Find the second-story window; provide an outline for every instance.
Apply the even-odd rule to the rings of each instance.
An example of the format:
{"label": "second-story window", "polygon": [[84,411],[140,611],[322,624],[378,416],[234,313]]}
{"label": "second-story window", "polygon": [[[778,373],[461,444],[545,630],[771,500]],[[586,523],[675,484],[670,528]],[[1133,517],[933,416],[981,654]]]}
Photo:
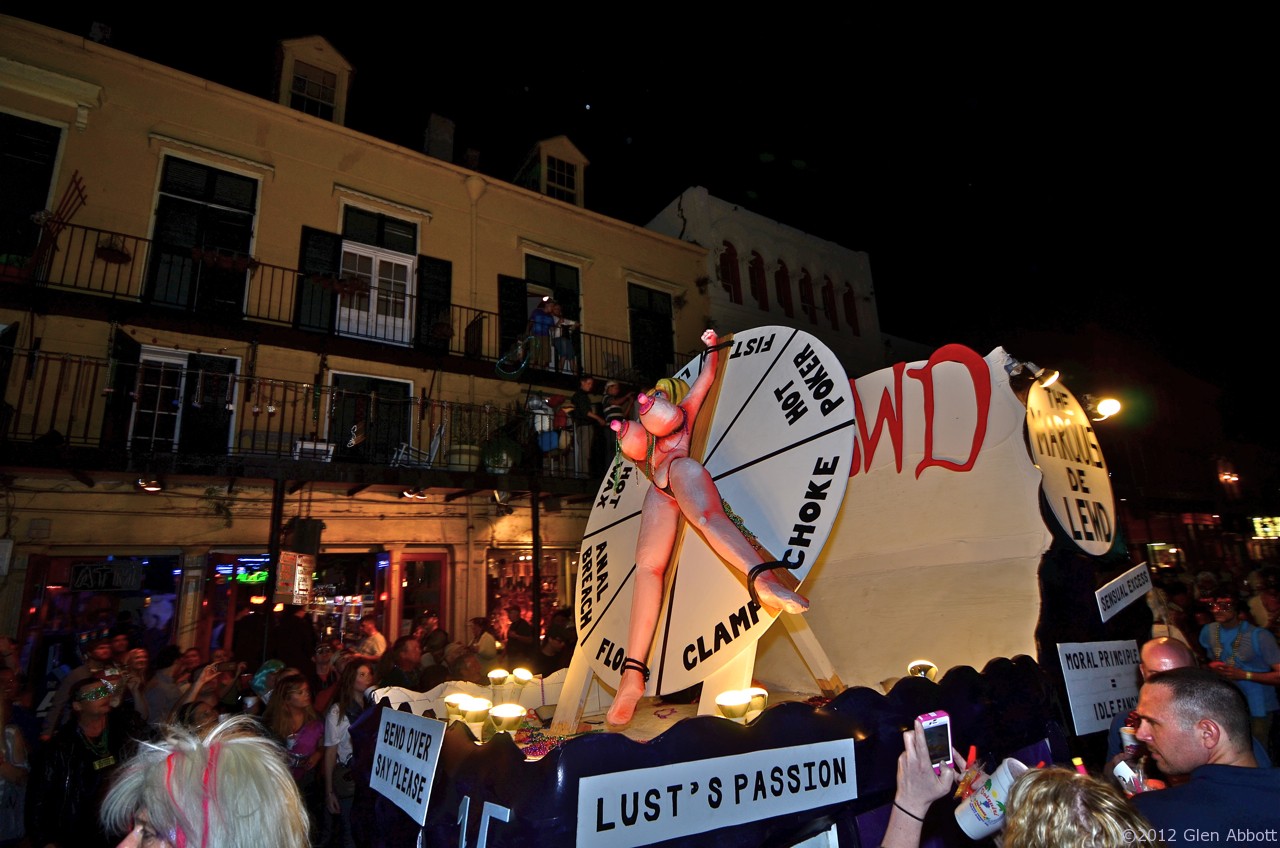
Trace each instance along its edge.
{"label": "second-story window", "polygon": [[248,276],[247,270],[255,219],[258,183],[255,179],[177,157],[164,157],[149,267],[148,297],[155,304],[192,311],[206,318],[242,317]]}
{"label": "second-story window", "polygon": [[577,170],[575,164],[547,155],[546,190],[547,196],[576,204],[577,192]]}
{"label": "second-story window", "polygon": [[822,291],[823,310],[834,331],[839,329],[839,315],[836,304],[834,285],[829,276],[824,276]]}
{"label": "second-story window", "polygon": [[760,254],[753,250],[748,268],[750,290],[760,309],[767,311],[769,307],[769,300],[764,262]]}
{"label": "second-story window", "polygon": [[802,268],[798,285],[802,311],[806,314],[811,323],[817,324],[815,296],[811,277],[807,269]]}
{"label": "second-story window", "polygon": [[775,288],[778,301],[786,317],[793,317],[793,306],[788,267],[780,260],[775,273]]}
{"label": "second-story window", "polygon": [[334,116],[336,99],[337,79],[336,74],[300,61],[295,60],[290,100],[290,107],[332,122]]}
{"label": "second-story window", "polygon": [[856,299],[856,296],[850,283],[846,282],[842,293],[842,297],[846,321],[855,336],[860,336],[860,329]]}
{"label": "second-story window", "polygon": [[742,296],[738,258],[736,248],[729,242],[725,240],[719,260],[719,274],[722,286],[728,295],[731,303],[736,304],[742,304]]}
{"label": "second-story window", "polygon": [[408,345],[412,338],[412,286],[417,238],[417,226],[411,222],[349,206],[344,211],[341,270],[344,287],[338,302],[337,328],[340,333]]}

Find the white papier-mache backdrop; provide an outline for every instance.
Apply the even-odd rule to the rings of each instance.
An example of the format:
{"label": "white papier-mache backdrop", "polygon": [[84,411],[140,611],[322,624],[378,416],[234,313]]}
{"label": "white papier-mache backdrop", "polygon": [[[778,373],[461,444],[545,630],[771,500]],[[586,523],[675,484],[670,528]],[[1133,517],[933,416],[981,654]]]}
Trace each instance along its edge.
{"label": "white papier-mache backdrop", "polygon": [[[1026,409],[1011,390],[1005,365],[1012,360],[1001,347],[984,356],[954,344],[936,351],[931,360],[901,364],[853,380],[860,411],[854,475],[850,478],[843,505],[823,553],[801,587],[812,603],[806,619],[845,685],[878,688],[884,679],[904,676],[909,662],[920,657],[933,661],[941,672],[959,664],[981,668],[993,657],[1035,654],[1034,631],[1039,612],[1038,565],[1052,538],[1038,507],[1041,476],[1023,441]],[[782,626],[774,626],[759,641],[755,677],[770,688],[816,693],[816,684]],[[900,422],[901,449],[895,448],[893,418]],[[981,380],[989,380],[990,399],[983,404]],[[974,456],[975,434],[985,421],[985,432]],[[926,409],[931,387],[932,416]]]}

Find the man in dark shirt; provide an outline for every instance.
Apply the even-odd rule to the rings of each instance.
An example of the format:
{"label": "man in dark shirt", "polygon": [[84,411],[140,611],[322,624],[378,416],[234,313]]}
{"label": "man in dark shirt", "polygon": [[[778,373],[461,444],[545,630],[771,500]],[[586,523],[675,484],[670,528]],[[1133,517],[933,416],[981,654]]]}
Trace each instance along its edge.
{"label": "man in dark shirt", "polygon": [[507,610],[510,621],[506,635],[506,651],[508,661],[512,667],[526,666],[534,658],[537,642],[532,624],[523,618],[520,607],[511,605]]}
{"label": "man in dark shirt", "polygon": [[420,673],[421,645],[411,634],[397,638],[391,650],[391,665],[381,682],[383,686],[396,686],[418,692]]}
{"label": "man in dark shirt", "polygon": [[95,848],[115,845],[118,839],[102,832],[98,818],[99,803],[114,772],[131,753],[136,739],[145,735],[145,726],[136,723],[136,715],[112,710],[109,686],[98,678],[85,678],[72,685],[70,700],[74,719],[61,727],[39,752],[33,765],[27,795],[26,818],[27,835],[32,845],[65,848]]}
{"label": "man in dark shirt", "polygon": [[1137,739],[1145,743],[1157,764],[1168,775],[1190,775],[1188,782],[1171,788],[1146,791],[1132,797],[1133,804],[1158,829],[1182,842],[1188,832],[1196,834],[1196,841],[1247,844],[1273,842],[1280,838],[1280,770],[1259,768],[1253,753],[1249,708],[1239,689],[1206,669],[1180,668],[1151,676],[1139,691]]}

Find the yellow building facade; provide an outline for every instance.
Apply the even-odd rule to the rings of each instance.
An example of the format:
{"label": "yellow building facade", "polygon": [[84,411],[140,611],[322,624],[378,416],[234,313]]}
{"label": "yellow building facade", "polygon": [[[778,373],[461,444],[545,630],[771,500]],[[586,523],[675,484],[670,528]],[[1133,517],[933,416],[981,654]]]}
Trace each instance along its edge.
{"label": "yellow building facade", "polygon": [[[400,634],[423,608],[439,609],[444,627],[465,642],[467,619],[483,615],[501,626],[510,603],[541,612],[570,603],[579,539],[610,452],[601,431],[594,456],[577,455],[563,405],[584,373],[641,387],[696,354],[708,307],[695,282],[705,272],[706,250],[580,207],[583,159],[565,138],[552,139],[543,189],[577,166],[575,198],[527,189],[343,127],[348,65],[319,39],[297,40],[306,60],[286,61],[296,99],[264,100],[40,25],[0,16],[0,183],[10,188],[0,198],[0,359],[5,387],[0,481],[7,495],[0,631],[32,640],[115,621],[121,612],[154,637],[206,649],[232,642],[235,627],[275,583],[280,551],[313,552],[315,615],[337,634],[373,610],[389,637]],[[562,304],[562,340],[523,341],[544,296]]]}

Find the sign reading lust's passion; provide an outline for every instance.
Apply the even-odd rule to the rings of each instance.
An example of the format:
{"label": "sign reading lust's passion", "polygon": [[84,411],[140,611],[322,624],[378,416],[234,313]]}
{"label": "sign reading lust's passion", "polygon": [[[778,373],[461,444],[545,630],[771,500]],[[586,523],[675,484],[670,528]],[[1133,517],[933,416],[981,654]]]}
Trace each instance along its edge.
{"label": "sign reading lust's passion", "polygon": [[[732,514],[759,541],[766,561],[781,560],[797,566],[790,573],[801,582],[819,555],[840,510],[850,473],[856,419],[850,384],[834,353],[815,337],[791,328],[768,326],[734,334],[730,345],[719,353],[723,370],[694,424],[695,443],[706,435],[702,461]],[[650,655],[644,659],[652,671],[647,694],[669,693],[693,686],[755,644],[778,614],[751,602],[743,575],[720,558],[693,526],[684,527],[668,569],[668,584]],[[609,686],[617,686],[626,652],[641,511],[650,482],[632,462],[618,458],[600,486],[582,543],[574,614],[581,644],[596,674]],[[702,360],[694,359],[676,375],[692,385],[700,370]]]}
{"label": "sign reading lust's passion", "polygon": [[1114,501],[1107,467],[1089,416],[1070,391],[1059,382],[1047,387],[1033,385],[1027,400],[1027,424],[1032,455],[1043,474],[1043,490],[1048,503],[1063,530],[1085,553],[1101,556],[1110,550],[1115,535]]}
{"label": "sign reading lust's passion", "polygon": [[631,848],[849,801],[858,798],[853,740],[849,738],[650,768],[616,772],[584,778],[579,782],[576,845],[598,848]]}

